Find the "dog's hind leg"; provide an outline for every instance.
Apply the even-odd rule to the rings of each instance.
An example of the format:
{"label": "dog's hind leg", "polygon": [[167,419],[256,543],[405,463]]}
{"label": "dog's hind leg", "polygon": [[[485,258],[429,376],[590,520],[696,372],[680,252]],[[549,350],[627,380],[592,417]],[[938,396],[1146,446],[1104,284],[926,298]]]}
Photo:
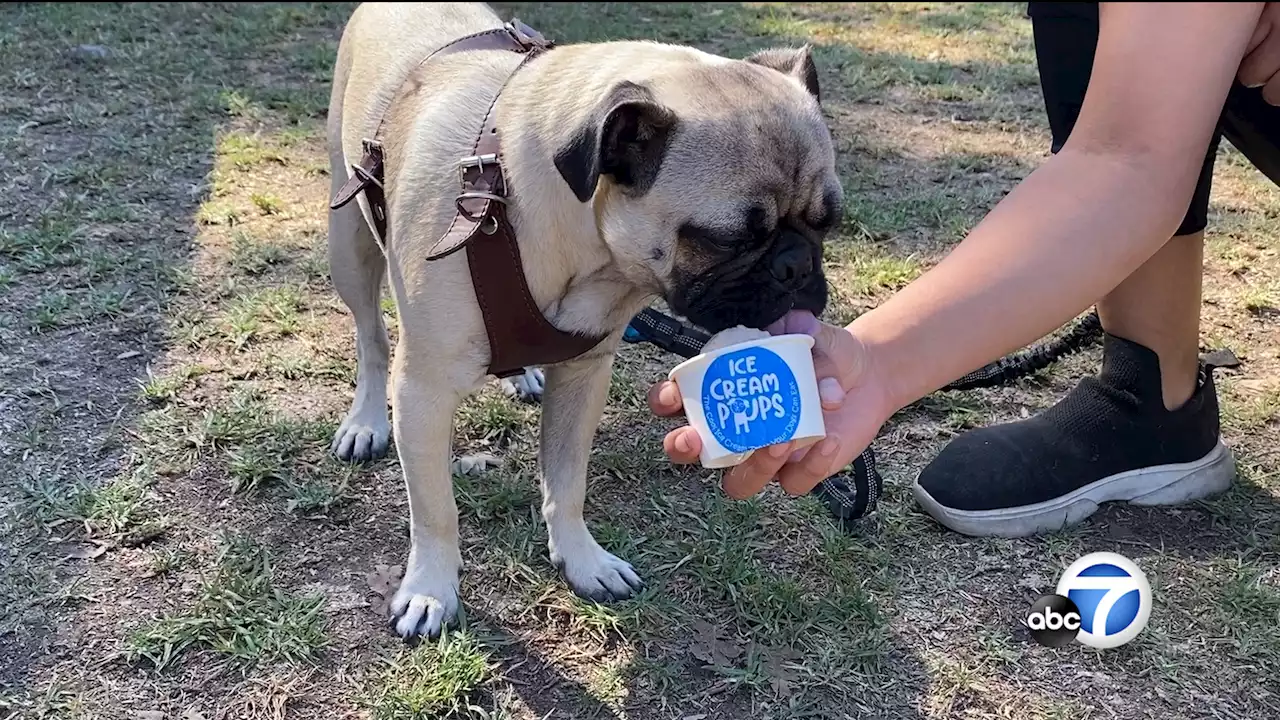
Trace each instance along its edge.
{"label": "dog's hind leg", "polygon": [[606,402],[613,357],[611,353],[603,357],[577,360],[546,368],[545,394],[543,398],[539,460],[543,499],[543,514],[548,528],[550,559],[577,595],[599,601],[625,599],[644,587],[632,566],[601,548],[586,527],[583,516],[586,487],[586,473],[591,445]]}
{"label": "dog's hind leg", "polygon": [[[353,404],[332,440],[331,450],[340,460],[364,462],[386,456],[390,434],[387,409],[387,378],[390,347],[380,305],[380,292],[386,266],[384,257],[355,201],[335,210],[330,210],[328,245],[331,278],[339,295],[353,315],[356,329],[357,371],[356,389]],[[345,178],[344,174],[334,180],[334,192]]]}
{"label": "dog's hind leg", "polygon": [[509,378],[504,378],[499,381],[500,387],[507,396],[513,396],[522,401],[537,403],[541,400],[545,385],[545,373],[540,367],[526,367],[523,374]]}

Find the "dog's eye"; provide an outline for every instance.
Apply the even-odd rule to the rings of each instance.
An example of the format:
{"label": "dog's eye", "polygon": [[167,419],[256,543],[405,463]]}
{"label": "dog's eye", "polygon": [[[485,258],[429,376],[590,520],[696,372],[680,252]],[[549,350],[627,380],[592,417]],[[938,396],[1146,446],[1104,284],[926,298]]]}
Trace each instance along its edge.
{"label": "dog's eye", "polygon": [[769,220],[768,213],[763,207],[756,205],[747,212],[746,224],[753,244],[762,244],[771,239],[777,233],[777,228]]}
{"label": "dog's eye", "polygon": [[679,230],[679,234],[693,242],[719,250],[724,251],[733,250],[742,247],[745,241],[743,235],[740,231],[727,231],[720,229],[708,228],[692,223],[684,223]]}

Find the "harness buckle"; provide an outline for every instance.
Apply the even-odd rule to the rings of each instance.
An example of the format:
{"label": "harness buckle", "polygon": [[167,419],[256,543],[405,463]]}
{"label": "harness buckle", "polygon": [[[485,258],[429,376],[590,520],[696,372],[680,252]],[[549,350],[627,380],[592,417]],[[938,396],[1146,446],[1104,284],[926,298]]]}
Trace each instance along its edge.
{"label": "harness buckle", "polygon": [[527,50],[537,47],[549,48],[552,44],[548,42],[543,35],[517,18],[513,18],[507,25],[508,31],[519,44]]}
{"label": "harness buckle", "polygon": [[490,154],[466,156],[458,161],[457,166],[462,169],[471,168],[476,168],[483,171],[485,163],[495,163],[498,159],[496,153],[488,153]]}

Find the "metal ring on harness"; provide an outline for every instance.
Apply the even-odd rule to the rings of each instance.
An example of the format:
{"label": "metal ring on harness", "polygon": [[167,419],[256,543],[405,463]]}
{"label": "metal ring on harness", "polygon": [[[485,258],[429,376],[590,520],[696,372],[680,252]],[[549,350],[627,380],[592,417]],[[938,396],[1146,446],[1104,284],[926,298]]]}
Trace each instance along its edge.
{"label": "metal ring on harness", "polygon": [[356,175],[360,176],[362,180],[375,185],[380,189],[384,189],[383,184],[374,175],[359,164],[351,164],[350,167]]}
{"label": "metal ring on harness", "polygon": [[456,198],[455,203],[457,209],[460,214],[467,219],[474,222],[478,222],[483,219],[483,216],[479,216],[473,213],[464,206],[464,201],[471,199],[481,199],[488,200],[500,203],[504,205],[508,204],[508,200],[504,197],[491,193],[477,191],[463,192]]}

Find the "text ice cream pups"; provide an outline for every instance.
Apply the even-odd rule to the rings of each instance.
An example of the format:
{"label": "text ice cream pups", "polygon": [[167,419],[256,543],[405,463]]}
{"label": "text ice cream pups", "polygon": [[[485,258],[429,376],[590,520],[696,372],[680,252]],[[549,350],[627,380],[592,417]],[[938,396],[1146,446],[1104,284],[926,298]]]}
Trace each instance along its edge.
{"label": "text ice cream pups", "polygon": [[778,375],[773,372],[759,373],[756,366],[756,355],[735,358],[727,363],[729,376],[710,379],[707,392],[715,402],[715,416],[720,429],[725,431],[726,425],[732,419],[734,435],[750,434],[752,421],[766,417],[785,418],[787,413]]}

